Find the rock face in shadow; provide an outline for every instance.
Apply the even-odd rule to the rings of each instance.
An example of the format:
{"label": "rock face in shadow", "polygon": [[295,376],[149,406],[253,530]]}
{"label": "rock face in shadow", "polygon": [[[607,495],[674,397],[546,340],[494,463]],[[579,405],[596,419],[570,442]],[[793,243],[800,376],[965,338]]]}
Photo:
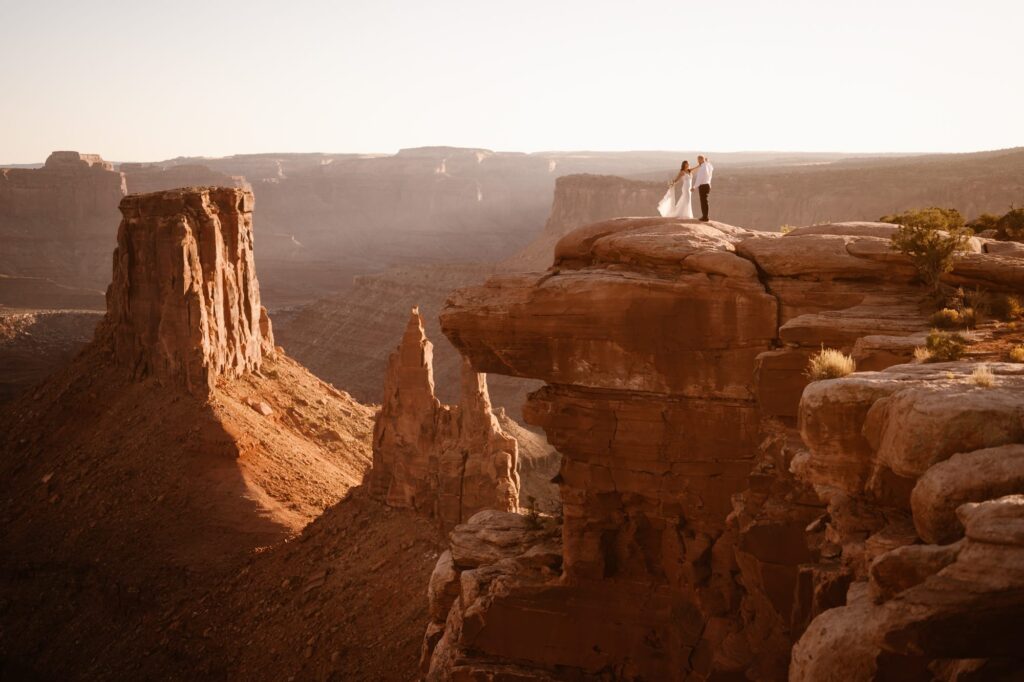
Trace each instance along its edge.
{"label": "rock face in shadow", "polygon": [[463,366],[461,400],[458,406],[442,405],[435,395],[432,364],[433,346],[424,336],[423,321],[414,307],[399,347],[391,355],[385,382],[385,397],[374,428],[373,466],[369,476],[371,493],[392,507],[413,509],[436,519],[442,528],[448,529],[484,509],[515,511],[518,507],[520,484],[517,441],[503,430],[491,410],[485,375],[476,373],[467,362]]}
{"label": "rock face in shadow", "polygon": [[101,313],[89,311],[33,311],[25,312],[0,313],[0,404],[10,400],[40,382],[56,369],[65,365],[92,340],[97,325],[102,319]]}
{"label": "rock face in shadow", "polygon": [[[882,395],[876,381],[849,384],[858,411],[822,400],[821,426],[804,416],[812,391],[803,375],[809,353],[825,345],[852,351],[865,336],[915,337],[927,333],[925,295],[907,261],[889,249],[889,224],[840,223],[808,228],[782,236],[713,223],[652,218],[613,220],[576,229],[556,244],[553,267],[541,274],[495,276],[483,285],[454,292],[441,315],[442,330],[477,370],[545,380],[546,386],[531,394],[523,413],[563,455],[559,480],[563,513],[560,573],[541,577],[514,568],[521,548],[472,569],[473,575],[498,576],[478,589],[465,577],[443,625],[436,613],[426,635],[424,668],[439,679],[486,677],[508,669],[529,677],[596,676],[610,671],[618,679],[781,679],[786,677],[792,645],[820,615],[847,602],[847,589],[863,580],[868,559],[915,540],[909,513],[912,474],[938,460],[909,446],[929,440],[872,420],[862,436],[854,420]],[[960,256],[948,280],[1004,291],[1020,291],[1021,262],[988,253],[982,240],[973,253]],[[953,449],[961,402],[947,401],[951,413],[933,439]],[[845,491],[866,489],[906,511],[890,518],[876,504]],[[889,651],[890,671],[919,669],[903,652]],[[877,438],[886,457],[872,458],[865,439]],[[892,404],[892,419],[908,415],[907,406]]]}
{"label": "rock face in shadow", "polygon": [[129,369],[136,378],[152,376],[181,384],[194,393],[212,390],[219,375],[236,377],[259,368],[265,350],[273,353],[273,338],[269,320],[261,305],[253,258],[252,193],[234,188],[188,188],[126,197],[119,206],[123,215],[114,256],[113,280],[107,293],[108,312],[99,333],[110,340],[116,361]]}

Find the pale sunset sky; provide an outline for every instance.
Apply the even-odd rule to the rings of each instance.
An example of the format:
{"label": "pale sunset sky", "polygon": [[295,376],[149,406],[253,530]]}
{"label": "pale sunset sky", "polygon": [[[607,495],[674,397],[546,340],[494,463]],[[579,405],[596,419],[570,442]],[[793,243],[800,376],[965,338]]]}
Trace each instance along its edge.
{"label": "pale sunset sky", "polygon": [[0,163],[40,163],[52,149],[72,149],[122,161],[264,152],[392,152],[404,147],[432,145],[475,146],[507,151],[703,149],[713,151],[766,150],[874,152],[971,151],[1023,145],[1024,2],[1017,0],[826,0],[619,0],[430,0],[248,1],[0,0],[0,41],[5,55],[0,77]]}

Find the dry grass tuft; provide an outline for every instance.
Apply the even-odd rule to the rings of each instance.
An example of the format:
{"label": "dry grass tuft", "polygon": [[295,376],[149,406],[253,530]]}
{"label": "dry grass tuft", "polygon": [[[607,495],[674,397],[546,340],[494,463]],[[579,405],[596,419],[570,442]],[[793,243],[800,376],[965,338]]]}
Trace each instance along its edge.
{"label": "dry grass tuft", "polygon": [[914,348],[913,355],[914,361],[917,363],[926,363],[930,361],[932,357],[931,351],[928,348],[919,346]]}
{"label": "dry grass tuft", "polygon": [[988,388],[993,386],[995,382],[995,376],[986,364],[977,366],[970,376],[969,381],[973,384],[980,387]]}
{"label": "dry grass tuft", "polygon": [[812,355],[807,366],[806,376],[812,381],[838,378],[846,376],[855,371],[855,363],[853,358],[835,349],[827,349],[822,347],[821,351]]}

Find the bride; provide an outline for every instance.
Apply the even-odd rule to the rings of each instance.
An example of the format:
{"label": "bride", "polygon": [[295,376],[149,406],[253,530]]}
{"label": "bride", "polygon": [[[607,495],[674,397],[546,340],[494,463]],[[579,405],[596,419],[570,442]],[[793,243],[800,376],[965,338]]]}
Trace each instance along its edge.
{"label": "bride", "polygon": [[[663,217],[671,217],[693,219],[693,214],[691,204],[691,195],[693,178],[688,160],[684,160],[678,174],[668,185],[667,192],[658,204],[659,214]],[[682,178],[681,193],[678,203],[675,200],[675,186]]]}

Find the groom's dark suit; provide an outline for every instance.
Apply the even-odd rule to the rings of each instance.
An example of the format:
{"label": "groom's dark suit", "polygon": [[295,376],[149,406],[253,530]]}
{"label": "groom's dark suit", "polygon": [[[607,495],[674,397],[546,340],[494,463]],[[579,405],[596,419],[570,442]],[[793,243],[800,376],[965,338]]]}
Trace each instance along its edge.
{"label": "groom's dark suit", "polygon": [[709,197],[713,173],[713,167],[710,161],[706,160],[699,164],[695,172],[694,184],[696,185],[699,193],[702,214],[701,221],[709,221]]}

